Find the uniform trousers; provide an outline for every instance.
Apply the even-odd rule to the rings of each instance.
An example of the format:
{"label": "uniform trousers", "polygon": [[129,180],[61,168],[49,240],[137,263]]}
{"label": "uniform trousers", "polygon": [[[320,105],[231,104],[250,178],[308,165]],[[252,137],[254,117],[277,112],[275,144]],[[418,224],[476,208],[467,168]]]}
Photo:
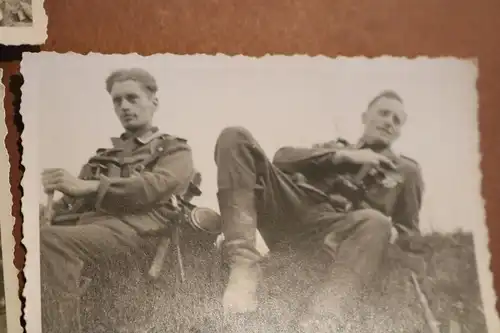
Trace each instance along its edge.
{"label": "uniform trousers", "polygon": [[138,234],[136,230],[118,219],[111,217],[100,217],[86,224],[81,224],[74,226],[42,226],[40,232],[40,251],[42,302],[42,317],[43,333],[77,333],[81,332],[80,317],[80,299],[88,282],[88,278],[83,275],[85,271],[99,271],[103,272],[111,267],[128,263],[139,254],[147,252],[150,241]]}

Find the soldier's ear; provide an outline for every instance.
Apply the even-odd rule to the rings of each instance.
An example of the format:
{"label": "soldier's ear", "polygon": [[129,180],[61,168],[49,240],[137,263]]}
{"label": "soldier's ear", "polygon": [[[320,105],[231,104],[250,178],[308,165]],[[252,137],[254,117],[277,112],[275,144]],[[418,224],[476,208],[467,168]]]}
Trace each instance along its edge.
{"label": "soldier's ear", "polygon": [[154,106],[157,107],[158,107],[159,103],[159,101],[157,96],[153,96],[153,97],[152,101]]}

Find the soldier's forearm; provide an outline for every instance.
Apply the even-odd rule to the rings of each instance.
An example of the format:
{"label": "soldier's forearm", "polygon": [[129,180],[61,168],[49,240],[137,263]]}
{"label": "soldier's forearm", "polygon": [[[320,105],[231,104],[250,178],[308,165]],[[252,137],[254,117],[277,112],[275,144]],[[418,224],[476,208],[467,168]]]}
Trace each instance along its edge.
{"label": "soldier's forearm", "polygon": [[346,152],[345,150],[339,149],[334,152],[332,158],[332,163],[336,165],[342,164],[342,163],[346,162],[347,159]]}
{"label": "soldier's forearm", "polygon": [[95,180],[87,180],[82,183],[83,188],[82,191],[82,196],[92,195],[96,193],[99,187],[100,183],[99,181]]}
{"label": "soldier's forearm", "polygon": [[181,184],[181,180],[174,177],[164,177],[161,175],[148,173],[142,176],[125,179],[113,179],[102,177],[97,194],[96,205],[97,209],[113,210],[113,207],[121,207],[133,209],[149,206],[162,199],[170,196],[177,191]]}

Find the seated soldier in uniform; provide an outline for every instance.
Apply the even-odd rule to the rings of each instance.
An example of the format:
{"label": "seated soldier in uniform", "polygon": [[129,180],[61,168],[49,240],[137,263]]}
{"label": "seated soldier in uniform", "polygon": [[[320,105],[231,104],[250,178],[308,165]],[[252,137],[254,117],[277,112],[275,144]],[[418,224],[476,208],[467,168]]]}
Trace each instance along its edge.
{"label": "seated soldier in uniform", "polygon": [[[285,242],[290,244],[317,239],[327,258],[329,276],[323,285],[318,286],[304,312],[299,314],[295,329],[311,332],[324,332],[321,325],[328,324],[327,332],[334,332],[348,310],[348,301],[360,294],[361,287],[374,276],[392,236],[397,233],[418,232],[419,213],[423,190],[423,182],[419,165],[411,159],[395,154],[390,146],[400,135],[407,118],[402,98],[393,91],[384,91],[371,101],[362,115],[364,133],[357,144],[350,144],[344,140],[337,140],[309,148],[285,147],[277,151],[271,163],[258,143],[246,129],[237,127],[226,128],[221,133],[215,146],[215,159],[218,170],[218,198],[224,236],[224,250],[230,270],[229,280],[222,299],[227,332],[247,332],[255,323],[258,306],[257,288],[260,280],[259,262],[262,258],[256,247],[256,233],[257,227],[272,252]],[[360,184],[365,175],[377,180],[364,187]]]}
{"label": "seated soldier in uniform", "polygon": [[[78,178],[62,168],[47,169],[42,171],[42,180],[45,191],[50,194],[57,190],[63,194],[62,199],[54,203],[54,216],[49,217],[52,223],[41,226],[40,239],[43,333],[80,333],[79,310],[83,270],[104,261],[108,263],[118,262],[141,250],[148,241],[148,236],[164,229],[171,212],[171,199],[173,195],[182,195],[188,188],[194,172],[191,149],[185,140],[162,133],[151,123],[158,106],[157,85],[153,76],[141,69],[123,69],[111,73],[105,83],[117,116],[125,131],[120,137],[112,138],[112,148],[99,150],[82,169]],[[76,221],[69,226],[67,220]]]}

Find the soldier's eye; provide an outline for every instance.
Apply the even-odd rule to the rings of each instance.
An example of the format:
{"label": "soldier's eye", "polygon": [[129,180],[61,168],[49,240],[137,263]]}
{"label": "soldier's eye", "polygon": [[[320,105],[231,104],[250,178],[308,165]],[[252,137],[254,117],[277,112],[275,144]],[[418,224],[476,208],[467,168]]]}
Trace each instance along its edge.
{"label": "soldier's eye", "polygon": [[399,117],[395,115],[393,117],[393,121],[395,125],[399,125],[401,124],[401,120],[400,117]]}
{"label": "soldier's eye", "polygon": [[138,97],[137,95],[133,94],[130,94],[126,95],[126,97],[127,101],[131,103],[135,103]]}
{"label": "soldier's eye", "polygon": [[381,110],[380,109],[379,114],[384,117],[388,117],[390,113],[390,111],[388,110]]}

